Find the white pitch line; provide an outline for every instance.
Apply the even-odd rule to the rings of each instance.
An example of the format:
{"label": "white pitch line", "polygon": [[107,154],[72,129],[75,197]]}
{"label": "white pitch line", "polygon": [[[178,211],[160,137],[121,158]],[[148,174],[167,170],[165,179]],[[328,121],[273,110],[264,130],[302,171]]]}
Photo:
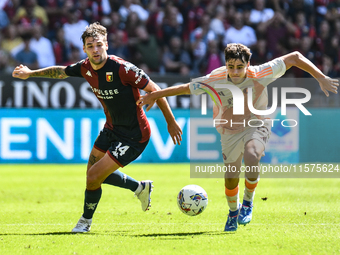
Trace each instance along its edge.
{"label": "white pitch line", "polygon": [[[271,223],[267,224],[261,223],[250,223],[250,225],[256,225],[263,226],[274,225],[272,226],[279,225],[300,226],[340,226],[340,223],[315,223],[311,224],[303,223],[275,223],[271,224]],[[143,223],[137,222],[139,223],[94,223],[91,225],[144,225],[179,225],[177,224],[186,225],[197,225],[197,223],[147,223]],[[31,223],[27,223],[5,224],[1,224],[0,222],[0,226],[58,226],[69,225],[73,225],[73,223],[59,224],[61,223],[55,224],[48,223],[44,224],[40,223],[35,224]],[[221,222],[217,223],[199,223],[199,225],[219,225],[224,224],[224,222]]]}

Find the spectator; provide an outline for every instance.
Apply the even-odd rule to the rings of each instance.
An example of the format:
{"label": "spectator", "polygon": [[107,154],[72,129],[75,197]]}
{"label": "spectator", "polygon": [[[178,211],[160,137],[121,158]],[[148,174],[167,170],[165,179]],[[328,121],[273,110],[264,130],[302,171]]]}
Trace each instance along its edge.
{"label": "spectator", "polygon": [[339,38],[340,36],[340,19],[336,19],[338,20],[335,20],[334,25],[334,34],[338,36]]}
{"label": "spectator", "polygon": [[166,9],[166,12],[163,20],[162,29],[162,36],[161,38],[164,44],[168,46],[170,43],[170,39],[174,36],[182,37],[183,31],[182,23],[180,23],[184,21],[182,17],[179,13],[177,7],[171,6]]}
{"label": "spectator", "polygon": [[254,7],[255,8],[251,9],[250,15],[249,19],[250,23],[256,25],[262,22],[265,22],[269,20],[274,16],[274,12],[273,9],[269,8],[265,8],[266,6],[266,1],[264,0],[255,0]]}
{"label": "spectator", "polygon": [[52,44],[50,40],[43,36],[43,26],[41,25],[35,25],[33,28],[33,37],[30,42],[30,49],[36,53],[38,58],[38,64],[39,68],[42,68],[55,65],[55,58]]}
{"label": "spectator", "polygon": [[325,52],[327,45],[329,45],[330,37],[330,25],[328,21],[327,20],[323,20],[320,24],[319,28],[319,32],[316,39],[315,40],[315,45],[317,57],[318,64],[321,64],[322,60],[322,56]]}
{"label": "spectator", "polygon": [[18,34],[16,25],[12,24],[11,24],[3,31],[5,31],[4,35],[6,36],[2,39],[1,48],[9,53],[12,52],[13,49],[22,44],[22,39]]}
{"label": "spectator", "polygon": [[6,1],[2,1],[1,3],[2,5],[0,9],[3,9],[11,22],[12,23],[15,15],[20,6],[21,2],[20,0],[8,0]]}
{"label": "spectator", "polygon": [[87,21],[89,23],[96,22],[94,21],[99,21],[103,15],[102,10],[101,0],[78,0],[76,5],[76,9],[79,10],[81,14],[80,19],[83,20]]}
{"label": "spectator", "polygon": [[43,7],[48,17],[49,21],[47,36],[49,39],[54,40],[57,35],[58,30],[62,25],[63,24],[67,22],[67,19],[64,14],[65,13],[67,14],[66,10],[71,7],[68,7],[69,2],[66,2],[66,3],[62,0],[49,0],[47,1],[38,1],[39,5]]}
{"label": "spectator", "polygon": [[320,23],[325,19],[325,15],[327,14],[327,8],[328,4],[333,0],[314,0],[315,4],[314,2],[316,17],[316,22],[315,26],[318,27],[319,27]]}
{"label": "spectator", "polygon": [[248,47],[250,47],[256,44],[257,40],[256,36],[255,31],[253,28],[244,25],[244,20],[243,13],[239,11],[235,13],[234,18],[234,24],[230,28],[226,30],[223,42],[225,46],[226,45],[230,43],[240,43],[245,45]]}
{"label": "spectator", "polygon": [[[288,11],[285,17],[288,20],[293,20],[297,13],[302,12],[304,12],[306,16],[308,21],[310,20],[312,15],[314,11],[313,9],[314,5],[314,0],[296,0],[292,1],[289,1],[289,6]],[[323,1],[330,1],[328,0],[320,0]]]}
{"label": "spectator", "polygon": [[201,73],[200,72],[199,67],[201,62],[206,55],[209,41],[214,40],[218,39],[217,38],[215,34],[211,29],[210,31],[210,17],[207,15],[203,15],[200,27],[196,28],[190,35],[190,45],[193,57],[193,72],[197,74]]}
{"label": "spectator", "polygon": [[[315,63],[315,53],[312,48],[313,40],[314,39],[306,35],[299,39],[299,48],[297,48],[297,50],[312,62]],[[308,78],[312,77],[307,73],[300,69],[296,68],[292,70],[294,71],[293,72],[295,77]]]}
{"label": "spectator", "polygon": [[2,30],[2,29],[7,27],[9,24],[9,20],[7,15],[5,11],[4,10],[0,8],[0,30]]}
{"label": "spectator", "polygon": [[[107,28],[108,34],[114,33],[118,31],[123,30],[125,27],[125,25],[121,20],[120,16],[118,12],[113,12],[108,16],[104,16],[101,23]],[[126,30],[124,32],[126,35]]]}
{"label": "spectator", "polygon": [[327,5],[327,12],[325,16],[328,21],[334,21],[340,19],[340,0],[335,0],[331,2]]}
{"label": "spectator", "polygon": [[135,45],[135,53],[133,54],[134,58],[133,63],[139,66],[146,72],[159,72],[160,60],[159,48],[155,36],[149,35],[144,25],[141,25],[136,28],[137,42]]}
{"label": "spectator", "polygon": [[295,33],[296,27],[292,23],[285,19],[285,18],[280,12],[276,12],[272,19],[268,20],[267,22],[263,22],[259,24],[257,28],[259,32],[263,34],[266,38],[267,42],[267,50],[272,53],[274,59],[284,53],[282,51],[285,46],[286,42],[288,37]]}
{"label": "spectator", "polygon": [[78,48],[81,53],[81,58],[86,58],[86,54],[83,51],[83,43],[81,40],[82,31],[84,31],[85,27],[89,25],[89,23],[88,22],[84,20],[80,20],[79,18],[81,14],[79,11],[74,8],[68,11],[68,22],[63,25],[64,34],[66,43],[71,47],[74,46]]}
{"label": "spectator", "polygon": [[201,61],[200,69],[202,74],[209,74],[214,70],[222,66],[223,66],[223,56],[222,58],[220,52],[219,54],[218,41],[216,40],[212,40],[208,42],[208,50],[206,56],[202,62]]}
{"label": "spectator", "polygon": [[131,12],[135,12],[138,16],[138,17],[142,22],[146,22],[149,16],[149,15],[148,11],[144,9],[141,5],[135,4],[132,3],[132,0],[124,0],[118,11],[121,17],[124,22],[126,21],[128,17]]}
{"label": "spectator", "polygon": [[184,41],[185,41],[189,40],[188,35],[190,35],[194,29],[198,27],[203,16],[205,12],[203,7],[201,4],[200,0],[190,0],[188,7],[184,9],[183,14],[184,22],[182,23],[187,25],[184,28],[184,32],[183,36]]}
{"label": "spectator", "polygon": [[310,25],[307,21],[305,13],[301,12],[298,12],[296,15],[294,25],[296,29],[295,30],[294,36],[290,38],[290,44],[291,48],[295,48],[299,46],[301,38],[307,36],[314,40],[314,39],[316,36],[316,30],[313,25]]}
{"label": "spectator", "polygon": [[163,55],[163,64],[166,72],[169,73],[175,73],[183,75],[189,75],[191,62],[190,56],[188,52],[184,50],[183,45],[183,43],[180,37],[176,36],[175,36],[170,39],[170,45],[168,49]]}
{"label": "spectator", "polygon": [[76,47],[72,46],[71,48],[71,52],[69,56],[68,65],[70,65],[78,62],[82,59],[80,55],[80,50]]}
{"label": "spectator", "polygon": [[252,51],[252,54],[251,59],[252,65],[259,65],[266,62],[271,61],[269,60],[273,59],[272,55],[267,49],[267,42],[264,38],[260,38],[257,42]]}
{"label": "spectator", "polygon": [[0,72],[3,72],[10,73],[13,65],[10,65],[11,61],[10,60],[10,54],[6,51],[0,48]]}
{"label": "spectator", "polygon": [[132,40],[134,40],[136,37],[136,27],[138,27],[141,23],[141,21],[138,16],[137,13],[133,12],[130,12],[128,16],[126,22],[125,30],[126,30],[129,41]]}
{"label": "spectator", "polygon": [[21,36],[24,43],[24,49],[20,51],[15,55],[16,65],[18,65],[22,64],[28,66],[28,68],[33,69],[37,69],[38,67],[37,54],[33,51],[30,48],[30,41],[32,37],[32,34],[29,32],[27,32]]}
{"label": "spectator", "polygon": [[222,41],[224,36],[225,30],[230,27],[226,20],[226,11],[224,6],[222,5],[218,5],[215,10],[216,10],[216,13],[213,19],[211,20],[210,25],[210,29],[216,34],[219,39],[219,41]]}
{"label": "spectator", "polygon": [[29,28],[31,28],[36,24],[42,24],[46,26],[48,26],[49,21],[47,15],[46,11],[41,6],[37,5],[37,4],[36,0],[24,0],[24,5],[18,9],[13,20],[15,24],[20,24],[21,26],[20,27],[23,31]]}
{"label": "spectator", "polygon": [[69,45],[65,42],[65,38],[64,31],[62,28],[58,28],[56,33],[56,37],[53,42],[53,49],[56,60],[56,64],[59,65],[67,65],[67,63],[69,63],[70,48]]}
{"label": "spectator", "polygon": [[111,55],[115,55],[122,58],[126,60],[129,60],[130,58],[129,50],[127,46],[127,38],[125,32],[121,30],[118,30],[114,33],[108,34],[109,38],[108,39],[108,54]]}

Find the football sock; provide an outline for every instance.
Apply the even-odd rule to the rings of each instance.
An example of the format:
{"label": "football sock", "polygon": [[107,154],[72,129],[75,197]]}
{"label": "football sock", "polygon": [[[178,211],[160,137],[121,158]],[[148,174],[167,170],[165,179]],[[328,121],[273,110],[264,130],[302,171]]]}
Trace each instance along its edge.
{"label": "football sock", "polygon": [[254,198],[255,192],[256,187],[259,181],[259,178],[254,181],[251,181],[246,178],[245,179],[245,183],[244,196],[243,200],[246,201],[253,203],[252,202]]}
{"label": "football sock", "polygon": [[101,186],[99,189],[95,190],[88,190],[86,189],[85,193],[84,210],[83,217],[87,219],[91,219],[92,218],[101,197],[102,191]]}
{"label": "football sock", "polygon": [[103,183],[109,184],[115,186],[121,187],[122,188],[129,189],[134,192],[138,187],[139,186],[139,182],[123,173],[118,170],[117,170],[111,174],[105,179]]}
{"label": "football sock", "polygon": [[230,211],[235,211],[239,209],[239,186],[237,186],[237,187],[231,190],[225,188],[225,192],[228,203],[228,204]]}

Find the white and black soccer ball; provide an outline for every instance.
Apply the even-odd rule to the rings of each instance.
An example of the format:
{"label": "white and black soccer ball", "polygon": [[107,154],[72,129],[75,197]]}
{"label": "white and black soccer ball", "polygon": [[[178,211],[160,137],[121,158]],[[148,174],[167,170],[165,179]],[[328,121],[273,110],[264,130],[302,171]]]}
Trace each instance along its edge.
{"label": "white and black soccer ball", "polygon": [[197,185],[187,185],[181,189],[177,197],[177,203],[180,210],[185,214],[189,216],[195,216],[200,214],[204,211],[208,204],[208,197],[206,191],[201,187]]}

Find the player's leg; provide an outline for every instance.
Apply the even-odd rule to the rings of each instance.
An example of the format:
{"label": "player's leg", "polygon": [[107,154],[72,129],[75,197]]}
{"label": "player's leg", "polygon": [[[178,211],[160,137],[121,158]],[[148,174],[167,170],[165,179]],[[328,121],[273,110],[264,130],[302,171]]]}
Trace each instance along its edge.
{"label": "player's leg", "polygon": [[[88,169],[87,174],[86,186],[84,204],[82,217],[79,220],[77,224],[73,229],[72,232],[89,232],[91,228],[92,218],[96,210],[98,204],[100,200],[102,193],[101,184],[107,177],[109,175],[113,172],[120,167],[117,163],[112,160],[106,153],[99,160]],[[92,154],[93,150],[92,149],[91,155],[96,155],[96,153]]]}
{"label": "player's leg", "polygon": [[240,154],[236,161],[231,163],[226,163],[225,165],[227,170],[228,170],[225,174],[225,193],[227,200],[229,208],[229,212],[227,221],[225,227],[224,231],[236,231],[237,229],[237,219],[239,211],[240,204],[239,203],[239,179],[240,169],[242,162],[242,158],[243,154]]}
{"label": "player's leg", "polygon": [[262,127],[258,128],[255,128],[253,132],[247,136],[246,141],[244,152],[244,161],[247,170],[245,174],[245,184],[244,195],[243,200],[238,219],[238,223],[245,225],[249,223],[252,218],[253,206],[253,202],[255,194],[255,190],[259,181],[259,163],[261,158],[264,154],[266,143],[268,141],[270,134],[270,128],[266,127]]}
{"label": "player's leg", "polygon": [[[112,138],[110,135],[110,130],[104,129],[99,135],[93,147],[89,158],[87,167],[87,171],[97,162],[104,156],[106,152],[111,146]],[[105,179],[103,183],[127,189],[129,189],[134,192],[138,191],[141,185],[140,182],[125,174],[118,170],[117,170],[112,173]]]}

